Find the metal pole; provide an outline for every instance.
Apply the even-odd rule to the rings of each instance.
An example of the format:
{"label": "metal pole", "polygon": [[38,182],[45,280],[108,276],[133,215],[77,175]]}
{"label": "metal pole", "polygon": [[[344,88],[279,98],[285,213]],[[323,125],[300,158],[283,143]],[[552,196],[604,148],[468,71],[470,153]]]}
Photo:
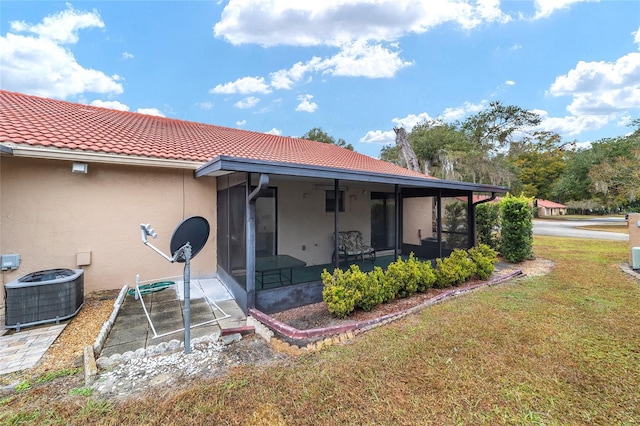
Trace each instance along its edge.
{"label": "metal pole", "polygon": [[187,242],[184,247],[183,254],[185,258],[184,275],[184,348],[185,346],[184,353],[187,354],[191,353],[190,346],[190,264],[192,249],[190,243]]}
{"label": "metal pole", "polygon": [[[335,270],[340,268],[339,257],[339,194],[340,196],[339,187],[339,180],[335,178],[334,183],[334,194],[335,198],[334,209],[334,254],[335,252],[334,266]],[[348,268],[348,263],[345,257],[345,264]]]}

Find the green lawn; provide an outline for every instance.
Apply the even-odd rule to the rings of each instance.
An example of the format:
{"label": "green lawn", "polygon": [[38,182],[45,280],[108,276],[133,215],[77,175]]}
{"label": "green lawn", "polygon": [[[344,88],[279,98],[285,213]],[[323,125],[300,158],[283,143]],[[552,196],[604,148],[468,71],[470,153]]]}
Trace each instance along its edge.
{"label": "green lawn", "polygon": [[428,424],[619,425],[640,424],[640,282],[624,274],[618,265],[627,260],[628,243],[546,237],[535,237],[535,256],[553,260],[557,266],[546,276],[524,278],[449,301],[415,315],[369,332],[346,344],[294,359],[290,363],[235,369],[223,378],[204,382],[169,398],[134,400],[118,405],[83,396],[76,396],[73,404],[47,403],[34,388],[0,404],[0,423],[15,423],[22,418],[32,423],[171,424]]}

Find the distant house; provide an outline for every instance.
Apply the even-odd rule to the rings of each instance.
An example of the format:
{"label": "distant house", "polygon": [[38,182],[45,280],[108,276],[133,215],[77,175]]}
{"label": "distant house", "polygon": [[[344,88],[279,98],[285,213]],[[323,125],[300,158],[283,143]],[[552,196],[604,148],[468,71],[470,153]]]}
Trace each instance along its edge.
{"label": "distant house", "polygon": [[538,217],[565,215],[567,214],[567,206],[562,204],[547,200],[537,199],[536,201],[537,213]]}
{"label": "distant house", "polygon": [[[168,253],[170,236],[178,223],[191,216],[203,216],[212,227],[208,242],[191,264],[192,278],[219,277],[243,309],[256,307],[268,313],[322,300],[321,270],[338,266],[337,232],[359,230],[365,243],[375,249],[375,263],[420,249],[424,258],[444,257],[454,248],[468,248],[475,244],[475,205],[482,199],[507,191],[506,187],[441,180],[330,144],[71,103],[0,90],[0,254],[20,254],[22,261],[18,269],[3,271],[4,284],[34,271],[53,268],[84,268],[86,291],[121,288],[125,284],[133,285],[137,273],[143,280],[182,275],[182,266],[165,261],[142,244],[139,224],[150,223],[160,236],[152,244]],[[454,229],[447,225],[444,207],[457,198],[463,207]]]}

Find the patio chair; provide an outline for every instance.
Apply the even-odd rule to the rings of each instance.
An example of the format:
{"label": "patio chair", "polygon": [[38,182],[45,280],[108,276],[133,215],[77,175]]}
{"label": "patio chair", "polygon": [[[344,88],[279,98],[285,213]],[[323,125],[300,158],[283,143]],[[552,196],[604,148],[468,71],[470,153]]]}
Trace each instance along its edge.
{"label": "patio chair", "polygon": [[[338,261],[341,258],[348,262],[350,256],[356,259],[360,258],[364,261],[366,255],[373,264],[376,258],[376,253],[374,248],[365,244],[362,235],[360,231],[355,230],[353,231],[340,231],[338,234]],[[333,261],[336,262],[336,253],[334,252],[333,257]]]}

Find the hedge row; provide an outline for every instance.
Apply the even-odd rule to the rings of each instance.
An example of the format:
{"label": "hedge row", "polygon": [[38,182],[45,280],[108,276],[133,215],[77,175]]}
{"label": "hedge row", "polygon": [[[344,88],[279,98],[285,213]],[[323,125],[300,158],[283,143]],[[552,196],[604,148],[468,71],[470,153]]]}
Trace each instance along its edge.
{"label": "hedge row", "polygon": [[321,275],[324,286],[323,299],[331,314],[339,318],[344,318],[357,308],[368,312],[381,303],[389,302],[397,298],[408,297],[417,292],[426,292],[430,287],[441,288],[458,285],[473,277],[485,280],[489,278],[497,261],[497,253],[487,245],[482,244],[467,251],[459,249],[454,250],[448,258],[436,259],[436,267],[433,268],[430,261],[420,261],[411,253],[406,262],[400,258],[389,265],[386,271],[376,266],[370,273],[363,272],[354,263],[346,272],[336,268],[332,274],[325,269]]}

